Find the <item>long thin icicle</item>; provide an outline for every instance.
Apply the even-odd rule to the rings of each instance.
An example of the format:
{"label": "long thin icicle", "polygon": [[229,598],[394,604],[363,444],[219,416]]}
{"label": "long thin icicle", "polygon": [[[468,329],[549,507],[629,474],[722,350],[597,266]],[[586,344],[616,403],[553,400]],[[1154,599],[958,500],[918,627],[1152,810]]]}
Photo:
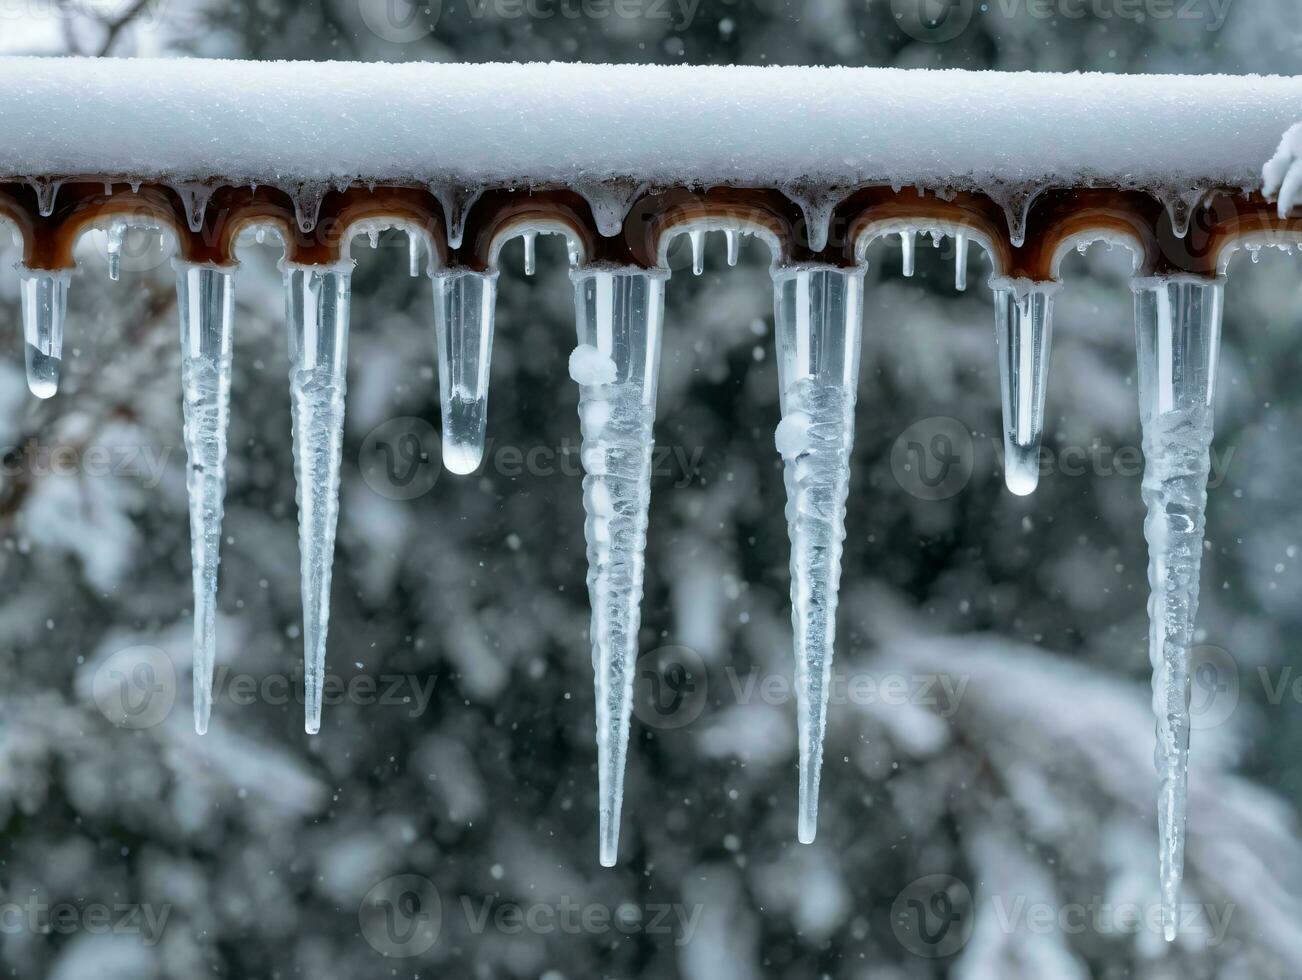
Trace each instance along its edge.
{"label": "long thin icicle", "polygon": [[481,463],[485,447],[488,390],[494,325],[497,274],[458,270],[436,275],[434,281],[435,324],[439,359],[443,462],[450,472],[462,475],[472,473]]}
{"label": "long thin icicle", "polygon": [[187,454],[187,488],[189,497],[194,605],[194,642],[193,689],[196,732],[207,732],[212,705],[215,652],[218,573],[223,512],[232,361],[231,338],[234,271],[207,266],[176,263],[181,352],[184,435]]}
{"label": "long thin icicle", "polygon": [[863,273],[861,269],[801,268],[775,271],[775,316],[782,418],[776,433],[777,447],[783,458],[787,498],[786,513],[791,543],[790,560],[800,763],[798,839],[806,844],[815,840],[822,755],[833,654],[846,500],[848,491],[860,352]]}
{"label": "long thin icicle", "polygon": [[1183,877],[1190,717],[1189,652],[1197,609],[1213,425],[1213,404],[1222,315],[1222,286],[1218,281],[1180,280],[1142,280],[1135,284],[1140,407],[1145,461],[1143,495],[1148,513],[1144,528],[1149,547],[1150,617],[1149,653],[1153,669],[1153,705],[1157,718],[1155,761],[1159,778],[1158,816],[1164,935],[1169,942],[1177,936],[1180,891]]}
{"label": "long thin icicle", "polygon": [[616,864],[644,572],[644,555],[648,517],[656,392],[663,314],[664,280],[660,274],[638,270],[575,270],[577,345],[568,363],[571,376],[580,386],[580,410],[589,593],[592,614],[590,634],[595,680],[599,787],[600,863],[607,868]]}
{"label": "long thin icicle", "polygon": [[315,733],[320,729],[329,610],[329,599],[337,517],[345,399],[351,270],[352,262],[335,266],[284,266],[291,359],[291,401],[297,499],[299,510],[299,537],[304,628],[306,732]]}
{"label": "long thin icicle", "polygon": [[1052,333],[1052,296],[1058,284],[1016,282],[998,278],[990,283],[995,290],[996,330],[998,346],[1004,432],[1004,464],[1006,485],[1012,493],[1022,496],[1032,493],[1038,486],[1041,442],[1043,437],[1045,400]]}
{"label": "long thin icicle", "polygon": [[24,327],[26,371],[29,388],[37,398],[47,399],[56,394],[60,380],[64,329],[68,290],[71,274],[69,270],[39,270],[20,267],[21,306]]}

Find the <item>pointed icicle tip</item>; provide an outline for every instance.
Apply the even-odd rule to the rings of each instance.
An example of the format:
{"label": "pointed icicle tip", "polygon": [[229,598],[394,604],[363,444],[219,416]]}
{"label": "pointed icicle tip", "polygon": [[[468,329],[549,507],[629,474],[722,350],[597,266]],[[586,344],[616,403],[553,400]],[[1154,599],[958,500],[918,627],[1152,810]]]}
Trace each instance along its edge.
{"label": "pointed icicle tip", "polygon": [[338,513],[338,493],[342,455],[351,272],[343,267],[285,267],[287,317],[290,336],[291,369],[290,373],[295,473],[297,488],[305,666],[305,730],[312,735],[320,730],[325,670],[330,592]]}
{"label": "pointed icicle tip", "polygon": [[186,481],[189,501],[194,605],[193,646],[193,695],[196,733],[205,734],[212,709],[219,563],[224,500],[232,357],[231,338],[234,272],[215,268],[177,263],[177,290],[181,347],[183,431],[187,457]]}
{"label": "pointed icicle tip", "polygon": [[599,860],[604,867],[614,866],[617,858],[639,630],[650,497],[656,388],[663,318],[663,277],[653,272],[589,270],[574,273],[577,345],[569,360],[570,375],[580,386],[581,459],[585,472],[583,483],[591,623],[589,631],[594,669],[599,795]]}
{"label": "pointed icicle tip", "polygon": [[789,537],[799,752],[798,839],[809,844],[816,836],[823,746],[832,668],[836,616],[860,352],[863,271],[859,269],[807,268],[775,272],[775,320],[782,420],[774,437],[784,463]]}
{"label": "pointed icicle tip", "polygon": [[483,186],[467,186],[463,184],[431,184],[430,189],[439,202],[444,214],[448,248],[455,250],[461,248],[464,232],[466,219],[470,209],[483,193]]}

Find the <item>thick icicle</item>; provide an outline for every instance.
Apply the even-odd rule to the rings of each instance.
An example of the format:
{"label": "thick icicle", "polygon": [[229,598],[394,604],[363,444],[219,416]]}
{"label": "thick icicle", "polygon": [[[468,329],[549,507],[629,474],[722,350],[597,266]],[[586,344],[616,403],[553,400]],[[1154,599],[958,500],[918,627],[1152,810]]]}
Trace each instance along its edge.
{"label": "thick icicle", "polygon": [[965,291],[967,287],[967,273],[968,239],[964,234],[957,234],[955,240],[956,249],[955,262],[955,288],[959,291]]}
{"label": "thick icicle", "polygon": [[1146,280],[1135,283],[1139,391],[1145,465],[1142,491],[1148,512],[1144,528],[1149,547],[1150,617],[1149,653],[1153,669],[1153,705],[1157,718],[1155,761],[1159,777],[1158,817],[1164,933],[1169,942],[1178,932],[1179,895],[1183,878],[1190,697],[1189,654],[1197,608],[1213,424],[1213,403],[1222,314],[1222,286],[1218,281],[1185,280]]}
{"label": "thick icicle", "polygon": [[69,270],[37,270],[20,267],[22,316],[24,327],[27,380],[32,393],[39,398],[48,399],[56,393],[59,385],[68,288],[71,276]]}
{"label": "thick icicle", "polygon": [[299,511],[299,536],[304,627],[306,731],[314,734],[320,727],[329,609],[329,599],[337,517],[344,414],[351,272],[352,262],[331,267],[285,265],[286,304],[291,356],[291,401],[296,482]]}
{"label": "thick icicle", "polygon": [[656,390],[663,314],[664,278],[647,271],[578,270],[572,274],[576,292],[577,347],[569,360],[570,375],[580,386],[581,456],[586,475],[584,479],[585,534],[587,548],[598,750],[600,863],[608,868],[616,863],[643,582],[644,554],[648,517]]}
{"label": "thick icicle", "polygon": [[995,291],[996,323],[1004,433],[1004,465],[1006,485],[1012,493],[1022,496],[1032,493],[1038,485],[1041,446],[1044,423],[1045,396],[1052,334],[1052,295],[1058,286],[1053,283],[1024,283],[1003,279],[990,282]]}
{"label": "thick icicle", "polygon": [[782,418],[776,433],[777,448],[783,458],[787,498],[786,513],[791,543],[790,560],[800,763],[798,839],[806,844],[815,840],[819,786],[833,649],[860,351],[863,273],[862,269],[798,268],[775,272],[775,317]]}
{"label": "thick icicle", "polygon": [[413,233],[408,233],[409,253],[409,276],[413,278],[420,277],[422,270],[421,261],[424,251],[424,245],[419,236]]}
{"label": "thick icicle", "polygon": [[481,463],[485,446],[486,416],[494,324],[497,274],[456,270],[436,275],[433,280],[436,334],[439,359],[443,462],[450,472],[462,475],[472,473]]}
{"label": "thick icicle", "polygon": [[913,277],[915,269],[915,239],[913,230],[901,232],[902,264],[902,276],[907,277]]}
{"label": "thick icicle", "polygon": [[194,607],[193,641],[194,645],[193,689],[196,732],[206,733],[211,711],[216,639],[215,626],[230,398],[233,271],[209,266],[196,266],[177,263],[177,289],[180,324],[184,436],[187,454],[187,487],[189,496]]}
{"label": "thick icicle", "polygon": [[127,229],[127,224],[120,222],[114,222],[108,228],[106,234],[107,240],[106,245],[109,279],[114,282],[119,281],[121,268],[121,254]]}

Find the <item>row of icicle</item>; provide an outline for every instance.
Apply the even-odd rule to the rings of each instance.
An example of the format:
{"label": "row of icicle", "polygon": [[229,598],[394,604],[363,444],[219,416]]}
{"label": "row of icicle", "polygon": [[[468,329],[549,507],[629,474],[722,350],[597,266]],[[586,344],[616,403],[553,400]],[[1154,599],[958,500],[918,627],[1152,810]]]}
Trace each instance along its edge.
{"label": "row of icicle", "polygon": [[[569,370],[579,387],[599,762],[600,862],[616,863],[642,589],[657,371],[663,320],[663,271],[574,269],[578,342]],[[1170,278],[1135,282],[1141,417],[1144,429],[1146,534],[1150,550],[1150,640],[1160,793],[1161,886],[1166,936],[1174,938],[1183,859],[1189,716],[1188,658],[1197,600],[1222,294],[1220,282]],[[857,385],[864,269],[800,267],[774,271],[781,420],[776,436],[787,488],[799,743],[798,838],[809,843],[815,836]],[[307,732],[319,731],[342,447],[351,273],[350,262],[321,267],[284,264],[301,559]],[[177,264],[183,398],[195,598],[193,675],[196,731],[206,732],[212,704],[217,583],[230,394],[233,269]],[[445,465],[456,474],[472,473],[482,461],[496,291],[495,273],[432,273]],[[1051,332],[1053,285],[994,280],[1007,486],[1018,495],[1031,493],[1038,481]],[[20,269],[28,383],[38,397],[49,398],[58,388],[69,272]],[[109,272],[116,280],[124,226],[108,229]],[[703,230],[688,231],[694,273],[703,272]],[[914,274],[914,234],[901,234],[904,275]],[[965,289],[967,240],[959,235],[955,286]],[[534,232],[524,233],[526,273],[535,271]],[[422,270],[422,243],[412,236],[411,274]],[[727,231],[728,263],[737,262],[739,235]]]}

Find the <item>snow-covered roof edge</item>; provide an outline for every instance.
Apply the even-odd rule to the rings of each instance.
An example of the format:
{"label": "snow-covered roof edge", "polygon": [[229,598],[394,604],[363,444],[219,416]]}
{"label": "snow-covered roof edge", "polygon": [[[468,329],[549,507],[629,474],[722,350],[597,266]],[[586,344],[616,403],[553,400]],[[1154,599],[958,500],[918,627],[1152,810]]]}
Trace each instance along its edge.
{"label": "snow-covered roof edge", "polygon": [[1281,132],[1302,116],[1302,77],[1058,74],[842,68],[598,66],[561,64],[397,64],[0,58],[0,178],[104,175],[155,180],[285,184],[308,181],[373,181],[383,183],[570,184],[617,178],[661,184],[826,185],[896,184],[967,188],[1036,183],[1154,188],[1215,185],[1258,189],[1262,163],[1276,150]]}

